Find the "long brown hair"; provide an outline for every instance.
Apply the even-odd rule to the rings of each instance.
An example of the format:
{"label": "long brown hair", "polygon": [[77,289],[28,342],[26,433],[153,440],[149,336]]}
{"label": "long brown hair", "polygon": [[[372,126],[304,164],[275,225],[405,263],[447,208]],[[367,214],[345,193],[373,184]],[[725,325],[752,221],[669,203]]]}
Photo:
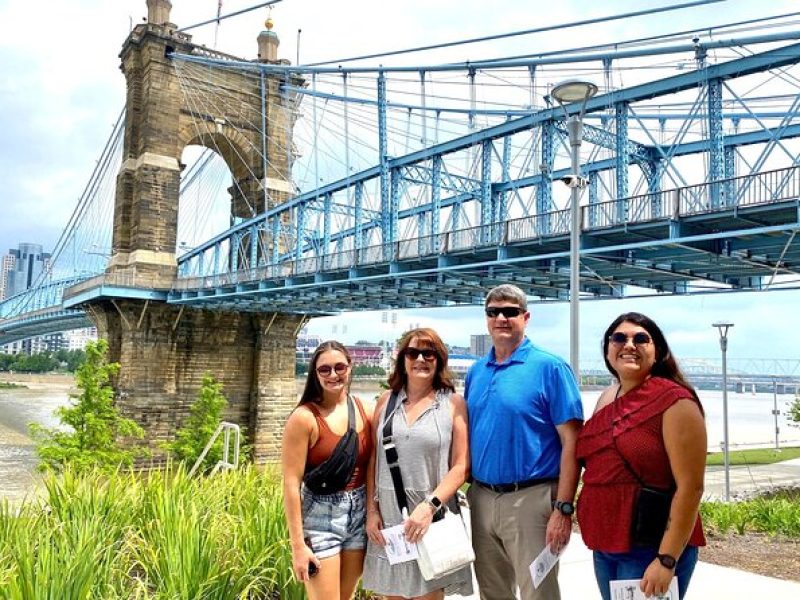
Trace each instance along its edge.
{"label": "long brown hair", "polygon": [[607,329],[604,335],[602,344],[603,356],[606,366],[610,373],[619,381],[619,376],[609,362],[607,357],[610,338],[618,326],[624,322],[629,322],[639,326],[646,330],[654,343],[656,352],[656,359],[651,371],[651,375],[660,377],[670,380],[687,389],[695,398],[699,398],[694,388],[686,379],[672,354],[665,337],[662,331],[654,321],[645,315],[637,312],[628,312],[618,316]]}
{"label": "long brown hair", "polygon": [[345,356],[348,365],[352,366],[352,359],[349,352],[344,345],[335,340],[330,340],[321,343],[316,349],[310,361],[304,389],[298,404],[298,406],[311,402],[319,402],[322,397],[322,390],[316,369],[319,358],[324,352],[331,351],[337,351],[341,353]]}
{"label": "long brown hair", "polygon": [[423,347],[429,347],[436,352],[437,358],[433,384],[434,390],[448,390],[454,393],[455,389],[452,375],[448,367],[448,352],[439,335],[432,328],[416,328],[405,333],[401,339],[394,370],[389,377],[388,384],[392,391],[398,392],[407,385],[408,377],[405,366],[405,355],[412,340],[416,338]]}

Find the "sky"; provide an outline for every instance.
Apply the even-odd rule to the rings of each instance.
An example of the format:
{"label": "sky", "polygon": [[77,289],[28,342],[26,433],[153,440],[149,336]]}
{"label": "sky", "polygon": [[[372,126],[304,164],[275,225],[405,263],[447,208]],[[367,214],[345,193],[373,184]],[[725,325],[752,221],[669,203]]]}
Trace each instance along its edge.
{"label": "sky", "polygon": [[[0,253],[23,241],[40,243],[51,250],[75,206],[124,103],[125,87],[117,56],[130,28],[146,16],[146,0],[83,0],[35,2],[28,0],[0,0],[0,179],[3,185],[0,216]],[[675,4],[666,0],[568,0],[547,4],[525,0],[452,0],[385,2],[370,0],[283,0],[270,12],[281,40],[279,55],[296,63],[300,29],[299,60],[308,63],[514,31]],[[588,362],[599,359],[599,339],[607,324],[622,311],[639,310],[654,318],[663,327],[677,356],[719,357],[718,335],[710,323],[723,319],[734,322],[729,349],[730,358],[800,358],[795,339],[800,323],[800,292],[775,292],[598,301],[582,303],[581,359]],[[562,31],[380,60],[383,64],[427,64],[450,60],[470,60],[639,37],[757,17],[797,10],[796,0],[730,0],[697,8],[570,29],[571,39]],[[309,332],[350,342],[360,339],[394,338],[414,324],[435,327],[450,345],[469,345],[469,335],[486,332],[480,308],[397,311],[396,324],[382,322],[382,313],[354,313],[312,320]],[[533,304],[529,334],[533,341],[564,357],[568,356],[568,304]],[[256,39],[269,12],[264,8],[222,22],[217,33],[217,49],[246,58],[256,57]],[[214,17],[216,0],[173,0],[172,21],[182,27]],[[191,31],[195,42],[214,46],[214,25]],[[223,15],[258,4],[252,0],[224,0]]]}

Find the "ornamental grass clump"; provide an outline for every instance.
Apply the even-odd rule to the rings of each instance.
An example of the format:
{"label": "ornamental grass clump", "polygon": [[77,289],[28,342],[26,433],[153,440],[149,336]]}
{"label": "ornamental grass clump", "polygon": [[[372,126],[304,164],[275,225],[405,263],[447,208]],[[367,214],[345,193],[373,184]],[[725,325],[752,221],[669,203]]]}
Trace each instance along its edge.
{"label": "ornamental grass clump", "polygon": [[784,536],[796,539],[800,538],[800,494],[795,490],[783,490],[749,500],[729,503],[715,502],[705,502],[701,504],[701,514],[705,525],[713,531],[724,533],[731,531],[741,534],[748,532],[756,532]]}
{"label": "ornamental grass clump", "polygon": [[262,471],[249,467],[208,477],[189,478],[183,465],[173,465],[165,470],[141,474],[100,470],[77,472],[67,467],[61,474],[51,473],[45,477],[45,493],[41,499],[25,501],[21,506],[0,505],[0,598],[12,600],[115,598],[170,599],[180,598],[247,599],[263,598],[304,599],[303,587],[292,580],[288,534],[283,516],[280,479],[273,470]]}

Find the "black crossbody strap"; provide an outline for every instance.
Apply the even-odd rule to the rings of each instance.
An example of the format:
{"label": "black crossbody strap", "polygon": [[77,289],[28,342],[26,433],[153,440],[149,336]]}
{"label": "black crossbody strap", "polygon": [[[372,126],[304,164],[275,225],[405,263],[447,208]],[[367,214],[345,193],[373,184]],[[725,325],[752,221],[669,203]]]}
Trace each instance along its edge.
{"label": "black crossbody strap", "polygon": [[355,431],[356,429],[355,404],[353,397],[349,393],[347,397],[348,403],[348,429]]}
{"label": "black crossbody strap", "polygon": [[334,447],[329,457],[315,468],[318,469],[323,468],[331,464],[341,462],[345,457],[345,453],[347,449],[347,445],[352,442],[353,435],[357,437],[355,413],[355,406],[353,398],[348,394],[347,398],[348,406],[348,429]]}
{"label": "black crossbody strap", "polygon": [[394,415],[398,396],[397,392],[392,392],[388,401],[384,414],[384,423],[382,435],[382,445],[386,456],[386,460],[391,476],[398,506],[402,515],[404,508],[408,513],[408,504],[401,472],[399,465],[399,459],[396,447],[393,441],[392,432]]}

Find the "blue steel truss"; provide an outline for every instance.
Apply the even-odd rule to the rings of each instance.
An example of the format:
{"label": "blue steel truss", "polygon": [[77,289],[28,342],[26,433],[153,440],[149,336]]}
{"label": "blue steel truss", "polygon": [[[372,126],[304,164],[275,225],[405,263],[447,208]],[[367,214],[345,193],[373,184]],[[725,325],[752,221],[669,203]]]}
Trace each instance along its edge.
{"label": "blue steel truss", "polygon": [[[297,197],[208,241],[180,259],[180,275],[169,301],[242,310],[289,310],[310,313],[353,309],[469,303],[489,285],[511,278],[541,299],[564,299],[568,281],[567,248],[568,225],[564,210],[554,206],[552,182],[570,174],[566,167],[555,168],[555,146],[565,144],[563,118],[578,108],[546,108],[398,157],[388,157],[385,138],[386,78],[383,69],[377,75],[380,164]],[[792,187],[796,174],[793,168],[731,177],[732,154],[746,146],[794,138],[800,129],[788,119],[782,126],[723,136],[722,85],[730,80],[798,63],[800,44],[796,44],[597,96],[587,103],[587,119],[612,108],[614,128],[586,127],[585,143],[612,152],[609,158],[596,157],[582,166],[595,192],[589,207],[583,207],[583,290],[594,296],[625,294],[627,285],[674,293],[690,292],[692,282],[704,281],[714,289],[761,289],[779,274],[789,274],[797,216],[785,203],[797,202]],[[699,120],[705,123],[706,137],[667,144],[630,140],[629,123],[648,117],[638,115],[635,104],[696,89],[696,98],[685,121]],[[320,198],[358,194],[373,181],[379,181],[381,214],[371,218],[361,209],[348,227],[323,235],[323,244],[309,242],[303,230]],[[251,240],[263,239],[276,222],[295,224],[293,252],[271,257],[241,248],[242,231],[254,230]],[[541,172],[514,178],[508,169],[508,154],[520,135],[540,132]],[[707,158],[705,183],[664,187],[668,163],[689,154]],[[475,153],[480,163],[475,177],[449,176],[444,167],[464,151]],[[534,187],[537,208],[516,218],[508,214],[508,197]],[[597,175],[612,172],[616,199],[600,202],[597,198]],[[646,183],[646,195],[630,196],[629,164],[639,168]],[[427,200],[401,209],[400,195],[413,186],[422,187]],[[468,205],[475,205],[476,225],[465,228],[459,225]],[[228,256],[233,252],[239,256],[210,270],[210,256]],[[379,231],[378,244],[364,246],[363,231]],[[402,292],[408,287],[425,289],[423,295]],[[442,227],[444,209],[449,209],[448,228]],[[758,219],[741,217],[746,213],[757,212]],[[710,216],[720,210],[719,224]]]}
{"label": "blue steel truss", "polygon": [[[619,62],[690,52],[696,67],[620,89],[607,85],[586,104],[582,174],[588,178],[588,197],[582,207],[581,290],[586,299],[657,292],[682,293],[769,289],[779,285],[798,287],[798,179],[800,87],[784,76],[757,101],[737,83],[793,68],[800,63],[800,43],[777,46],[800,37],[796,30],[763,36],[597,53],[566,52],[559,56],[410,67],[306,67],[250,63],[199,55],[173,56],[177,68],[232,69],[253,73],[264,88],[264,76],[277,75],[286,82],[309,77],[311,88],[284,85],[282,91],[313,102],[314,133],[318,132],[317,102],[340,105],[346,133],[356,107],[374,111],[375,153],[373,162],[353,171],[349,136],[343,143],[346,167],[343,176],[323,184],[315,166],[311,185],[287,201],[228,229],[178,258],[179,276],[171,290],[154,290],[101,277],[66,291],[64,307],[77,307],[98,295],[145,298],[223,310],[280,311],[321,314],[335,311],[480,303],[487,286],[513,281],[541,302],[566,299],[569,280],[569,217],[561,180],[569,175],[565,121],[579,106],[554,107],[547,98],[544,106],[477,105],[477,81],[485,70],[525,69],[533,87],[549,68],[598,63],[606,73]],[[436,105],[428,95],[438,73],[464,74],[470,99]],[[709,65],[707,50],[744,47],[768,43],[768,50]],[[405,73],[419,76],[420,101],[408,102],[408,92],[391,87]],[[389,114],[406,113],[406,135],[422,142],[398,153],[397,124]],[[464,117],[464,129],[444,131],[446,116]],[[323,77],[341,77],[340,91],[321,85]],[[9,330],[7,317],[0,321],[0,342]]]}

